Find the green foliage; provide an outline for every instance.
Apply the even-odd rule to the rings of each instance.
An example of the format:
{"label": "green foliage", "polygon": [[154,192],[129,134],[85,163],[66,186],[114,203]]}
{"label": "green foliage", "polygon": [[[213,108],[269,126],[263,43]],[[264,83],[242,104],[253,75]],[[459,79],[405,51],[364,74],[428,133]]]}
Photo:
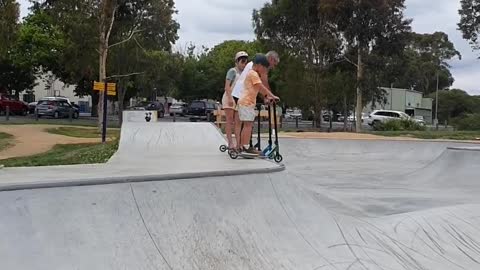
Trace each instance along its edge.
{"label": "green foliage", "polygon": [[480,9],[480,0],[461,0],[461,8],[459,11],[460,17],[460,21],[458,24],[459,29],[462,33],[464,39],[469,41],[473,49],[478,50],[480,49],[480,45],[479,45],[478,41],[480,30],[480,13],[478,12]]}
{"label": "green foliage", "polygon": [[66,46],[66,41],[64,35],[59,27],[54,25],[52,18],[44,12],[40,11],[27,17],[20,28],[17,41],[12,53],[16,65],[22,67],[29,67],[34,68],[38,73],[43,71],[39,69],[48,70],[56,73],[61,71],[61,62],[62,54]]}
{"label": "green foliage", "polygon": [[374,129],[378,131],[424,131],[425,127],[419,124],[412,120],[404,119],[400,120],[392,120],[375,124]]}
{"label": "green foliage", "polygon": [[471,131],[480,131],[480,113],[475,113],[477,114],[469,114],[464,117],[457,118],[452,120],[453,124],[458,130]]}
{"label": "green foliage", "polygon": [[42,166],[67,165],[82,164],[90,164],[103,163],[107,162],[116,151],[118,147],[118,141],[105,144],[84,144],[62,145],[57,145],[51,150],[45,153],[27,157],[12,158],[10,159],[2,160],[2,164],[7,167],[19,167]]}
{"label": "green foliage", "polygon": [[[450,90],[439,91],[439,108],[438,115],[440,123],[444,123],[446,121],[450,122],[453,118],[460,118],[467,115],[472,113],[479,112],[480,114],[480,99],[477,97],[473,97],[464,91],[457,89]],[[436,97],[435,93],[431,93],[430,97],[435,99]]]}
{"label": "green foliage", "polygon": [[0,3],[0,60],[6,57],[11,47],[16,41],[16,36],[18,28],[19,10],[19,5],[17,1],[11,0],[1,0]]}

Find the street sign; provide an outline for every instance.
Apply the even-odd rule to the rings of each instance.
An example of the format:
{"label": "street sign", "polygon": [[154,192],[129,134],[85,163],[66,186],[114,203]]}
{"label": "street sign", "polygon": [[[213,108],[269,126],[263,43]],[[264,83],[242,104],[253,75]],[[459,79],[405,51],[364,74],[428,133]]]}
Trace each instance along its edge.
{"label": "street sign", "polygon": [[96,82],[95,80],[93,89],[96,91],[104,91],[105,85],[103,82]]}
{"label": "street sign", "polygon": [[113,91],[107,90],[107,95],[110,96],[116,96],[116,91]]}
{"label": "street sign", "polygon": [[108,83],[107,86],[107,91],[111,91],[115,92],[116,90],[116,83]]}

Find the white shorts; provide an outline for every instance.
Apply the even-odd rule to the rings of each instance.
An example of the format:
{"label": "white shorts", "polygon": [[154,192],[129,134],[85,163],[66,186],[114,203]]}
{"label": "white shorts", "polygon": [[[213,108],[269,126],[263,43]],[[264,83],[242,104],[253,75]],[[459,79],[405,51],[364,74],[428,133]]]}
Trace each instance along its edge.
{"label": "white shorts", "polygon": [[240,120],[241,121],[249,122],[253,122],[255,119],[256,115],[255,110],[255,106],[245,106],[239,105],[238,108],[238,112]]}

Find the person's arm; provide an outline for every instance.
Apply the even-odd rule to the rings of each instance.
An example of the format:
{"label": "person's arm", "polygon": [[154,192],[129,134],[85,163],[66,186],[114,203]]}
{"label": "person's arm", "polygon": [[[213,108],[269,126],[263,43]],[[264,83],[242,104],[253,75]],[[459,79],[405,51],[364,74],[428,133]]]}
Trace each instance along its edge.
{"label": "person's arm", "polygon": [[260,78],[262,82],[262,83],[266,88],[270,90],[271,89],[269,85],[268,72],[267,73],[261,74],[260,73]]}
{"label": "person's arm", "polygon": [[264,99],[280,99],[272,93],[263,83],[257,83],[259,84],[255,84],[256,91],[257,91],[261,94]]}
{"label": "person's arm", "polygon": [[224,87],[226,95],[228,96],[226,97],[231,97],[232,95],[232,90],[233,90],[231,86],[232,85],[232,81],[230,79],[226,79],[225,83],[225,87]]}
{"label": "person's arm", "polygon": [[235,70],[234,69],[230,69],[227,73],[226,77],[225,86],[224,88],[227,95],[227,96],[231,96],[233,90],[231,86],[232,86],[232,82],[235,80],[236,74]]}

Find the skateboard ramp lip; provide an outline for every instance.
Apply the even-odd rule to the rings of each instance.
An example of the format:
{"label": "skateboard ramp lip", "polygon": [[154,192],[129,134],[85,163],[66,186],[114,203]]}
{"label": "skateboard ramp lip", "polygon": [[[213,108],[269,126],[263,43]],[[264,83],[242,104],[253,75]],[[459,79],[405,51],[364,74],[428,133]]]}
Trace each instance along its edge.
{"label": "skateboard ramp lip", "polygon": [[[213,177],[222,177],[243,175],[256,174],[267,174],[286,170],[283,164],[278,165],[272,163],[271,166],[258,166],[255,168],[244,168],[233,170],[217,170],[195,171],[180,173],[176,172],[158,173],[148,171],[148,166],[143,174],[137,173],[126,173],[114,175],[108,175],[115,171],[116,166],[100,165],[95,165],[61,166],[43,167],[33,175],[22,176],[22,172],[27,168],[7,168],[1,178],[8,178],[10,175],[10,180],[15,175],[18,179],[11,181],[0,181],[0,192],[6,191],[67,187],[103,185],[128,183],[164,181]],[[50,178],[50,180],[37,180],[48,175],[65,175],[69,173],[87,170],[91,172],[99,171],[97,175],[89,177],[85,176],[83,177],[79,176],[67,178],[63,177],[55,178]]]}

